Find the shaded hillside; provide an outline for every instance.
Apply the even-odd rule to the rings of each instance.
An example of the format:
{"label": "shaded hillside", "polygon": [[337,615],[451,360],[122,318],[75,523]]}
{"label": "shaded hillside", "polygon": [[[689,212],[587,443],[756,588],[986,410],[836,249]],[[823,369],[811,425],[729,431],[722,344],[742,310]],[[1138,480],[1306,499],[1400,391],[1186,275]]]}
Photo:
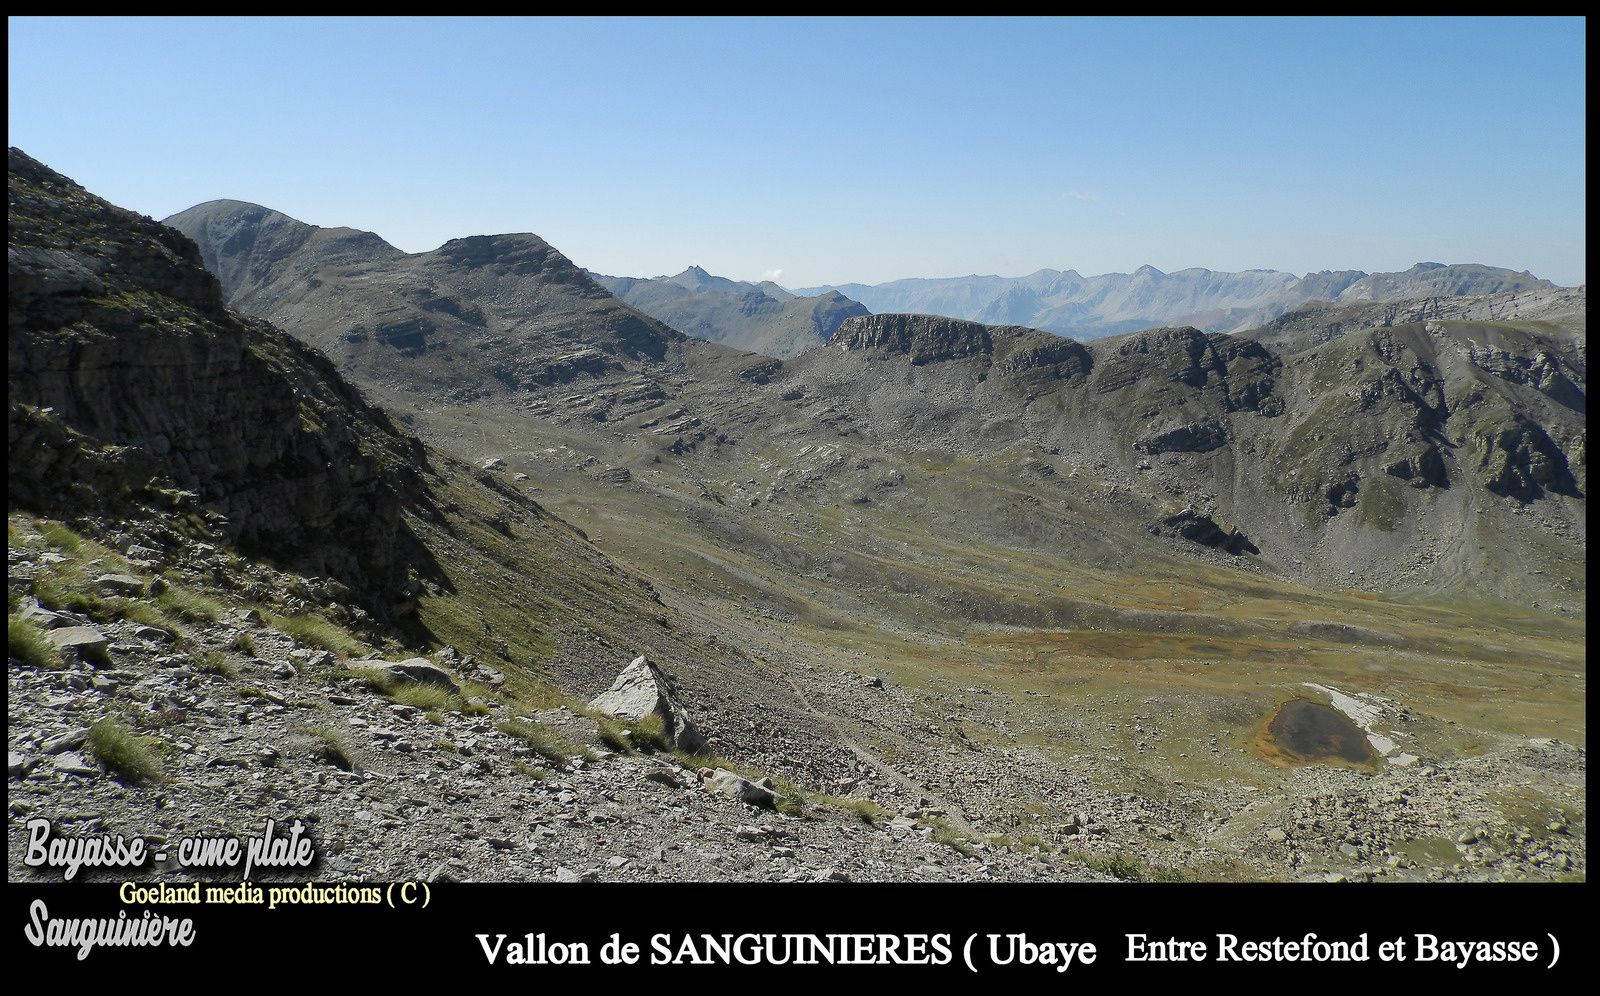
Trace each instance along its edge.
{"label": "shaded hillside", "polygon": [[401,519],[403,506],[431,515],[421,480],[425,467],[422,447],[351,390],[322,355],[263,322],[240,318],[224,308],[216,280],[201,267],[196,245],[172,230],[113,207],[13,148],[9,153],[8,394],[11,426],[9,492],[11,499],[42,510],[119,512],[126,503],[153,502],[191,513],[203,502],[212,528],[246,548],[266,551],[308,574],[331,574],[360,591],[364,605],[379,614],[408,601],[417,575],[437,580],[439,571]]}
{"label": "shaded hillside", "polygon": [[164,222],[196,240],[206,264],[221,280],[224,299],[233,307],[267,319],[328,354],[342,370],[378,382],[415,384],[420,364],[425,388],[437,394],[464,398],[559,382],[660,358],[680,334],[626,306],[536,235],[519,234],[457,238],[430,252],[406,255],[371,233],[309,226],[257,205],[227,200],[200,204]]}
{"label": "shaded hillside", "polygon": [[[9,406],[8,491],[12,507],[73,522],[99,541],[142,552],[146,565],[238,601],[288,615],[312,614],[420,650],[448,643],[505,669],[508,689],[536,701],[567,692],[589,695],[607,686],[627,659],[644,652],[681,677],[686,700],[720,748],[758,757],[789,756],[829,765],[827,739],[782,684],[753,671],[750,661],[664,608],[649,581],[608,561],[582,534],[548,512],[502,474],[468,466],[397,428],[339,375],[325,357],[264,321],[239,316],[223,306],[217,281],[201,267],[197,246],[175,230],[109,204],[14,149],[9,160],[8,379]],[[786,735],[753,742],[746,726],[720,717],[748,710],[756,697],[785,720]],[[440,251],[459,256],[483,249],[493,271],[509,265],[491,241],[463,240]]]}
{"label": "shaded hillside", "polygon": [[699,267],[692,267],[673,277],[637,278],[591,274],[594,279],[628,304],[690,336],[784,359],[829,340],[844,319],[867,314],[867,309],[834,290],[811,296],[795,296],[769,281],[758,284],[739,282],[711,275]]}
{"label": "shaded hillside", "polygon": [[1387,301],[1428,296],[1460,296],[1555,289],[1553,284],[1528,274],[1475,264],[1422,263],[1403,273],[1321,272],[1299,277],[1270,269],[1233,273],[1194,268],[1168,273],[1147,265],[1130,274],[1115,273],[1084,277],[1073,271],[1042,270],[1017,278],[989,276],[899,280],[873,286],[854,284],[808,289],[801,294],[837,289],[877,313],[935,314],[994,324],[1024,325],[1079,338],[1096,338],[1149,327],[1193,325],[1207,331],[1236,331],[1260,324],[1311,299],[1341,302]]}

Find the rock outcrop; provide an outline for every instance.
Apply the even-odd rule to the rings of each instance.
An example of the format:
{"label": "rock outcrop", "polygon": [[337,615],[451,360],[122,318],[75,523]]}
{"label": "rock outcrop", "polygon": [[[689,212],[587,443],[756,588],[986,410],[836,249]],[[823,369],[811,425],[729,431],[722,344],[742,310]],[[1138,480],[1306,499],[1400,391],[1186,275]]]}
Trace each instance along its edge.
{"label": "rock outcrop", "polygon": [[210,526],[242,548],[269,554],[312,574],[330,574],[350,586],[369,610],[384,616],[400,602],[409,575],[428,571],[426,559],[401,524],[401,503],[421,498],[422,447],[341,379],[324,357],[266,324],[229,313],[194,244],[174,230],[110,205],[13,148],[9,153],[8,369],[10,497],[41,510],[72,510],[139,501],[202,508]]}
{"label": "rock outcrop", "polygon": [[678,700],[674,680],[644,656],[639,656],[623,669],[609,688],[589,702],[590,707],[615,718],[630,721],[639,721],[651,715],[659,716],[667,737],[674,746],[689,753],[697,753],[706,746],[704,738]]}

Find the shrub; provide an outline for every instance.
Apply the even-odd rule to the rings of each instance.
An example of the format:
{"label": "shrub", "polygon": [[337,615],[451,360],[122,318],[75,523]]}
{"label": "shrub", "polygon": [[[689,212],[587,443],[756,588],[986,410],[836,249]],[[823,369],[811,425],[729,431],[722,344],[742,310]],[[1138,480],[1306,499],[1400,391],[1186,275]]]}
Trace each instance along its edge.
{"label": "shrub", "polygon": [[525,742],[535,753],[558,766],[566,761],[568,757],[587,754],[587,752],[573,747],[552,730],[533,722],[525,720],[510,720],[500,724],[498,728],[503,733],[517,738]]}
{"label": "shrub", "polygon": [[41,533],[46,541],[52,546],[69,553],[77,553],[81,547],[83,541],[76,533],[60,523],[50,522],[41,526]]}
{"label": "shrub", "polygon": [[268,620],[277,629],[303,645],[325,650],[345,657],[357,655],[365,651],[364,645],[338,626],[320,617],[311,615],[291,615],[287,616],[271,615]]}
{"label": "shrub", "polygon": [[840,807],[853,814],[864,823],[870,826],[877,826],[887,815],[886,811],[870,800],[864,799],[847,799],[841,801]]}
{"label": "shrub", "polygon": [[35,667],[52,669],[59,668],[62,664],[58,651],[38,627],[17,615],[8,615],[8,656],[12,659]]}
{"label": "shrub", "polygon": [[87,739],[88,745],[95,757],[107,768],[131,782],[154,781],[161,776],[162,768],[159,760],[145,740],[114,719],[107,718],[99,721],[90,728]]}
{"label": "shrub", "polygon": [[201,673],[232,677],[237,673],[235,668],[222,653],[215,651],[206,651],[193,658],[194,669]]}
{"label": "shrub", "polygon": [[214,600],[170,584],[162,593],[156,596],[155,603],[163,612],[172,617],[183,621],[197,623],[211,623],[217,621],[224,607]]}
{"label": "shrub", "polygon": [[355,766],[354,758],[341,734],[327,727],[308,727],[304,731],[316,740],[321,758],[326,761],[343,770],[352,770]]}

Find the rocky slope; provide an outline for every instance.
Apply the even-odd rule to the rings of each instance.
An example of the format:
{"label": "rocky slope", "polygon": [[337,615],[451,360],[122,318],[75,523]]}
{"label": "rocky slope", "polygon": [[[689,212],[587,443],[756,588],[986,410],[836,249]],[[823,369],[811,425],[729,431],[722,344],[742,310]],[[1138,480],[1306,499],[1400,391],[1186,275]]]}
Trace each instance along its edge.
{"label": "rocky slope", "polygon": [[189,240],[111,207],[14,149],[9,160],[8,367],[10,498],[43,510],[120,512],[128,499],[164,502],[191,515],[203,504],[207,526],[244,549],[268,551],[307,574],[329,574],[354,589],[363,605],[382,615],[405,602],[418,578],[438,576],[401,518],[402,505],[426,500],[420,481],[421,448],[348,387],[321,355],[261,322],[240,318],[223,307],[220,291]]}
{"label": "rocky slope", "polygon": [[651,278],[614,277],[590,273],[595,280],[626,303],[688,335],[743,350],[781,358],[790,357],[829,340],[844,319],[867,314],[867,309],[834,290],[811,296],[795,296],[770,281],[759,284],[734,281],[711,275],[694,266],[675,276]]}
{"label": "rocky slope", "polygon": [[1149,327],[1193,325],[1207,331],[1237,331],[1258,325],[1293,307],[1314,300],[1349,303],[1552,290],[1554,285],[1527,274],[1476,264],[1421,263],[1402,273],[1322,272],[1298,276],[1268,269],[1231,273],[1195,268],[1166,273],[1147,265],[1130,274],[1111,273],[1084,278],[1075,271],[1042,270],[1016,279],[991,276],[900,280],[874,286],[855,284],[810,288],[799,293],[838,291],[858,300],[875,313],[935,314],[994,324],[1025,325],[1079,338],[1095,338]]}
{"label": "rocky slope", "polygon": [[[243,834],[268,817],[310,819],[334,856],[326,867],[342,877],[418,873],[482,879],[582,876],[803,878],[1034,875],[1041,858],[1015,850],[989,861],[953,862],[934,825],[907,820],[870,836],[849,806],[866,804],[878,775],[789,682],[662,601],[650,582],[606,558],[582,533],[545,511],[500,465],[472,468],[421,443],[363,400],[320,354],[266,323],[229,312],[195,245],[172,229],[110,205],[14,149],[9,155],[9,702],[11,876],[19,878],[25,817],[46,816],[77,832],[112,826],[165,836],[211,829]],[[666,746],[603,720],[582,704],[641,652],[674,676],[674,694],[720,759],[658,754]],[[602,321],[596,339],[625,355],[625,343]],[[1064,860],[1038,874],[1083,876],[1082,864]],[[495,250],[490,263],[458,262],[469,271],[511,265]],[[758,772],[788,780],[763,790]]]}

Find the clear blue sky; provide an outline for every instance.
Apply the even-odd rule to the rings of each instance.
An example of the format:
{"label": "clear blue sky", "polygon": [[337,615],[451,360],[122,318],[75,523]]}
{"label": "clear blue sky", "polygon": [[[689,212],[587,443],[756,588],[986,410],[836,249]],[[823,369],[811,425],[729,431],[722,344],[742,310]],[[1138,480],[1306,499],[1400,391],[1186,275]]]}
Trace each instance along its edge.
{"label": "clear blue sky", "polygon": [[1091,274],[1139,267],[1399,270],[1421,260],[1495,263],[1571,284],[1585,280],[1585,48],[1583,20],[337,20],[134,20],[85,18],[9,20],[9,141],[114,202],[160,218],[213,197],[257,201],[314,224],[371,229],[408,252],[430,249],[457,235],[536,231],[581,265],[625,276],[676,272],[691,263],[744,280],[777,273],[787,286],[1060,268]]}

